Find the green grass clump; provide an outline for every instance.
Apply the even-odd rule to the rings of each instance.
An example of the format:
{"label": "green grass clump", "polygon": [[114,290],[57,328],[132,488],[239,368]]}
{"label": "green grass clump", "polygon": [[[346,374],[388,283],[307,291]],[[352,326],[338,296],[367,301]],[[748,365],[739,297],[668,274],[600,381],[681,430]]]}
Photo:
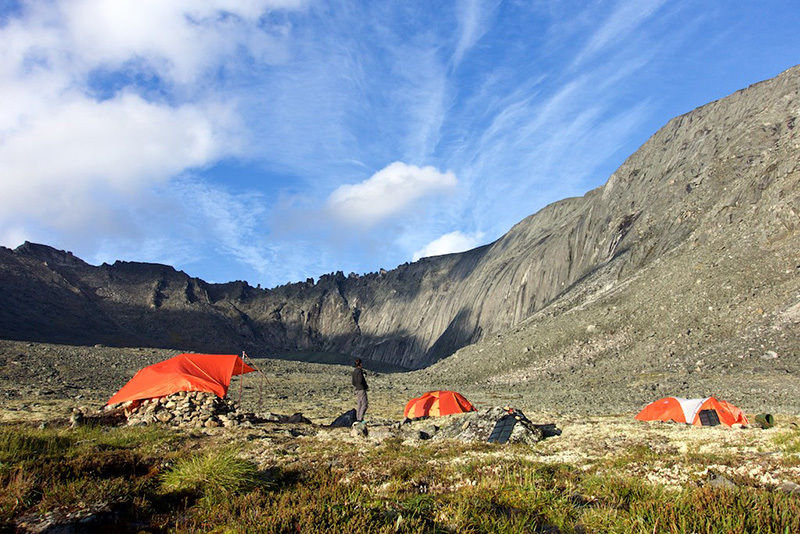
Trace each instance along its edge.
{"label": "green grass clump", "polygon": [[793,430],[782,432],[773,437],[772,441],[780,448],[780,450],[786,454],[796,454],[800,453],[800,430]]}
{"label": "green grass clump", "polygon": [[5,466],[16,462],[35,461],[57,458],[71,458],[103,450],[119,450],[135,448],[141,452],[167,446],[173,441],[177,441],[177,437],[158,427],[138,428],[123,427],[115,428],[86,426],[75,429],[63,428],[35,428],[22,425],[0,426],[0,464]]}
{"label": "green grass clump", "polygon": [[220,450],[211,450],[180,459],[167,471],[161,476],[161,486],[164,491],[169,492],[188,493],[200,495],[216,496],[241,493],[254,488],[260,481],[258,468],[254,463],[238,456],[238,451],[229,448]]}
{"label": "green grass clump", "polygon": [[57,432],[50,430],[41,430],[19,426],[0,427],[0,463],[6,465],[32,458],[51,457],[66,454],[75,441],[73,437],[61,432]]}

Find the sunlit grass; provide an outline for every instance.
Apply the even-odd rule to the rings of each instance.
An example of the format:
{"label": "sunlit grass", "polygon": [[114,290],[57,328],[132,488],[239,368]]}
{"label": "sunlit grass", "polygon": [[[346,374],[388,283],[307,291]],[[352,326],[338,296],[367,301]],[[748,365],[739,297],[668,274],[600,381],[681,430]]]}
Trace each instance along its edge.
{"label": "sunlit grass", "polygon": [[6,465],[16,462],[35,459],[59,458],[80,456],[88,451],[127,449],[136,447],[140,452],[158,447],[179,438],[160,427],[134,428],[125,427],[116,428],[85,426],[74,429],[64,428],[34,428],[22,425],[0,426],[0,464]]}
{"label": "sunlit grass", "polygon": [[775,436],[774,436],[772,441],[778,446],[780,450],[786,454],[796,454],[800,453],[800,429],[794,429],[781,432]]}
{"label": "sunlit grass", "polygon": [[[107,502],[127,511],[118,517],[122,528],[134,521],[153,530],[176,532],[445,533],[547,532],[560,533],[613,532],[627,533],[800,532],[800,499],[767,488],[744,484],[731,490],[710,488],[696,480],[672,491],[629,474],[628,467],[651,462],[693,472],[712,462],[721,465],[735,464],[735,458],[725,453],[708,454],[695,450],[665,457],[644,443],[586,468],[553,461],[539,461],[530,447],[509,447],[441,441],[410,445],[397,438],[366,446],[332,440],[305,439],[282,446],[254,440],[232,445],[229,439],[187,435],[166,431],[119,428],[103,429],[39,429],[0,426],[0,531],[14,531],[13,521],[21,515],[55,510],[77,510],[89,503]],[[792,460],[799,434],[794,429],[773,438]]]}

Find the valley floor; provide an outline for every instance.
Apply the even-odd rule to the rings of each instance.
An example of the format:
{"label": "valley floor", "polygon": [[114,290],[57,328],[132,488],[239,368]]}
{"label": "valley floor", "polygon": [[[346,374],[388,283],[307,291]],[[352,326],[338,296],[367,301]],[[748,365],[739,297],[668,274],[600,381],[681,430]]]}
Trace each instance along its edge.
{"label": "valley floor", "polygon": [[[286,414],[303,413],[313,424],[261,423],[251,428],[171,430],[153,428],[69,429],[68,418],[74,407],[96,410],[141,367],[173,356],[175,351],[66,346],[0,341],[0,450],[0,476],[9,499],[0,499],[0,531],[40,532],[87,517],[146,532],[204,532],[215,528],[246,532],[324,531],[329,532],[657,532],[718,532],[719,524],[750,531],[755,524],[764,532],[793,532],[800,528],[800,416],[777,412],[773,429],[696,428],[685,425],[637,422],[632,411],[588,415],[537,404],[537,396],[509,387],[491,389],[464,383],[458,388],[481,410],[512,404],[537,424],[554,423],[562,433],[530,446],[419,439],[419,431],[441,424],[437,418],[414,422],[397,433],[405,401],[441,384],[442,378],[425,373],[366,373],[371,388],[366,437],[348,428],[327,428],[334,418],[355,406],[348,366],[261,359],[254,361],[263,374],[252,373],[232,382],[228,396],[250,412]],[[175,471],[186,462],[202,470],[203,461],[231,461],[230,450],[254,472],[254,486],[227,488],[224,507],[206,481],[176,490],[166,482],[177,476],[179,485],[195,475]],[[725,499],[726,506],[708,508],[708,499]],[[229,468],[210,464],[215,476]],[[130,512],[114,511],[124,504]]]}

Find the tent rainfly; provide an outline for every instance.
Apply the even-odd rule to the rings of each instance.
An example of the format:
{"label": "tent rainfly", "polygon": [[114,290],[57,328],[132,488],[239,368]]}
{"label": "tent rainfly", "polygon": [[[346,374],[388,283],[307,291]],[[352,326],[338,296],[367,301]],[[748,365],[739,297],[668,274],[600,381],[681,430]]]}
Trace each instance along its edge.
{"label": "tent rainfly", "polygon": [[472,411],[476,411],[475,407],[464,397],[460,394],[452,391],[441,390],[428,392],[419,397],[410,400],[407,404],[404,411],[404,417],[411,418],[417,418],[427,416],[441,416]]}
{"label": "tent rainfly", "polygon": [[181,354],[167,360],[146,367],[138,371],[131,380],[109,399],[108,404],[113,404],[166,396],[181,391],[201,391],[213,393],[225,398],[232,376],[256,371],[236,355],[192,354]]}
{"label": "tent rainfly", "polygon": [[711,397],[695,399],[688,399],[676,397],[666,397],[653,402],[640,411],[634,418],[643,421],[669,421],[690,424],[698,426],[710,426],[723,425],[729,427],[735,424],[747,425],[748,421],[742,410],[730,403]]}

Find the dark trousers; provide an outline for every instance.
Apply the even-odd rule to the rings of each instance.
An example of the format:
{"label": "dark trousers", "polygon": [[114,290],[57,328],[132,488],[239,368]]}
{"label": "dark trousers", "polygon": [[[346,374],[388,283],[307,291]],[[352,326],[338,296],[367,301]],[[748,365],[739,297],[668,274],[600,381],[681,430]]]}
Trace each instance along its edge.
{"label": "dark trousers", "polygon": [[357,402],[356,415],[356,421],[363,421],[363,419],[368,407],[367,390],[355,390],[356,398]]}

